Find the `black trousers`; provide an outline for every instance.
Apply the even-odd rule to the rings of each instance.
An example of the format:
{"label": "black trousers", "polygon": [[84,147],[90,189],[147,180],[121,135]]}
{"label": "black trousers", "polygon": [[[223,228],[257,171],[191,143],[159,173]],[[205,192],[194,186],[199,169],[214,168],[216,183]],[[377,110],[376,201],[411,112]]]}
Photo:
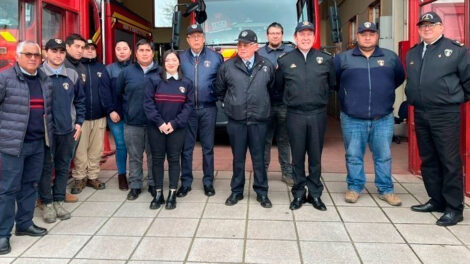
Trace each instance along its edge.
{"label": "black trousers", "polygon": [[233,174],[231,182],[231,187],[232,193],[242,194],[243,192],[245,181],[245,164],[247,148],[249,148],[253,166],[254,178],[253,188],[258,195],[262,196],[267,195],[268,187],[267,175],[264,163],[264,147],[267,128],[267,122],[259,122],[247,124],[247,121],[237,121],[229,119],[227,126],[227,131],[229,136],[233,157]]}
{"label": "black trousers", "polygon": [[431,198],[431,203],[435,205],[447,209],[445,210],[463,212],[463,178],[462,163],[460,153],[460,123],[461,121],[460,112],[428,112],[416,110],[415,117],[416,133],[419,153],[422,161],[421,168],[424,183],[428,194]]}
{"label": "black trousers", "polygon": [[175,130],[170,134],[167,135],[159,131],[157,127],[149,127],[148,131],[148,135],[152,157],[152,174],[155,184],[156,189],[163,189],[164,166],[165,154],[167,157],[169,168],[169,189],[176,189],[178,186],[180,171],[180,159],[185,137],[185,128],[180,128]]}
{"label": "black trousers", "polygon": [[[294,185],[292,189],[293,196],[297,198],[305,194],[305,186],[307,186],[309,194],[315,197],[320,197],[324,188],[321,179],[321,157],[326,126],[327,121],[326,110],[314,113],[303,113],[293,112],[288,110],[287,117],[287,127],[290,145],[291,145],[293,173],[294,179]],[[308,153],[308,162],[309,176],[307,177],[305,173],[305,154]]]}

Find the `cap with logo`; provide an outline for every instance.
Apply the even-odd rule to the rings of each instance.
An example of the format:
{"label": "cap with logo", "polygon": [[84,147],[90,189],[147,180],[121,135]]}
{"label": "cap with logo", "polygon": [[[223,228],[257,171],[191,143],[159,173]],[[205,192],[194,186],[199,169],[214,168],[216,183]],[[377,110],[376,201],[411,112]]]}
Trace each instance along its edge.
{"label": "cap with logo", "polygon": [[61,39],[52,39],[48,40],[45,46],[45,50],[54,49],[61,49],[65,50],[66,49],[65,44]]}
{"label": "cap with logo", "polygon": [[421,16],[417,24],[418,26],[426,22],[433,23],[431,24],[438,23],[442,23],[442,21],[440,17],[437,13],[431,11],[426,13]]}
{"label": "cap with logo", "polygon": [[234,40],[236,41],[248,43],[257,43],[257,36],[255,32],[251,30],[248,29],[246,30],[241,31],[237,39]]}
{"label": "cap with logo", "polygon": [[95,42],[91,39],[87,39],[85,43],[85,46],[88,46],[93,45],[96,49],[97,47],[97,46]]}
{"label": "cap with logo", "polygon": [[312,23],[308,21],[302,21],[304,22],[299,22],[295,29],[295,33],[305,30],[309,30],[314,31],[314,27],[313,23]]}
{"label": "cap with logo", "polygon": [[369,22],[365,22],[361,24],[360,24],[358,28],[358,33],[361,33],[365,31],[377,32],[377,27],[375,23]]}
{"label": "cap with logo", "polygon": [[186,34],[189,35],[193,33],[204,33],[201,25],[199,24],[193,24],[189,26],[188,26]]}

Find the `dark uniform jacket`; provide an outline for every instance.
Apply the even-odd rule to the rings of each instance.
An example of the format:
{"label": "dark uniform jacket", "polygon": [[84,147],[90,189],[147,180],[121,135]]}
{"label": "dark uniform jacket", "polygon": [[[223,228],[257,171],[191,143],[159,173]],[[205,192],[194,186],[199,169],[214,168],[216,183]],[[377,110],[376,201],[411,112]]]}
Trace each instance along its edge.
{"label": "dark uniform jacket", "polygon": [[442,37],[433,44],[428,45],[424,56],[422,59],[423,42],[415,46],[407,52],[406,65],[408,76],[407,84],[405,90],[408,102],[419,110],[432,110],[459,111],[459,105],[470,98],[470,60],[469,51],[461,44],[444,37]]}
{"label": "dark uniform jacket", "polygon": [[217,75],[216,86],[216,95],[224,104],[224,111],[229,118],[239,121],[256,122],[263,121],[267,121],[270,115],[270,105],[269,90],[273,88],[275,70],[273,65],[265,58],[255,53],[255,57],[254,64],[251,69],[251,75],[248,71],[241,58],[238,56],[228,60],[221,66]]}
{"label": "dark uniform jacket", "polygon": [[329,90],[334,88],[335,84],[335,71],[332,57],[325,53],[315,49],[312,49],[307,53],[307,60],[298,48],[290,52],[280,56],[278,60],[278,70],[277,74],[280,74],[283,84],[285,84],[280,87],[284,87],[283,96],[284,103],[287,105],[289,111],[300,112],[311,112],[324,111],[328,100]]}
{"label": "dark uniform jacket", "polygon": [[197,65],[195,62],[195,58],[189,48],[180,54],[181,63],[180,63],[183,74],[193,82],[194,86],[194,94],[195,98],[194,103],[195,108],[214,105],[217,100],[214,91],[214,87],[218,69],[224,61],[222,56],[218,53],[206,47],[204,47],[199,56]]}
{"label": "dark uniform jacket", "polygon": [[404,79],[404,70],[401,62],[396,54],[390,50],[376,47],[372,55],[368,58],[363,55],[360,49],[357,47],[336,55],[334,59],[336,71],[337,85],[341,106],[341,111],[354,118],[367,119],[377,119],[389,114],[393,111],[393,105],[395,101],[395,89],[403,83]]}
{"label": "dark uniform jacket", "polygon": [[122,101],[118,101],[117,91],[117,87],[116,85],[118,77],[122,70],[128,66],[132,64],[131,60],[126,60],[128,61],[119,62],[115,62],[106,66],[106,70],[108,71],[109,76],[111,80],[111,93],[113,97],[113,103],[115,111],[119,114],[121,118],[123,117],[122,106]]}
{"label": "dark uniform jacket", "polygon": [[83,86],[85,85],[86,79],[86,73],[87,71],[85,67],[81,62],[81,60],[77,60],[67,54],[66,57],[65,61],[64,63],[66,67],[74,69],[78,74],[79,78],[81,81]]}
{"label": "dark uniform jacket", "polygon": [[[19,156],[23,146],[25,135],[27,130],[30,113],[30,90],[24,76],[17,63],[12,67],[0,73],[0,152],[11,155]],[[53,143],[53,136],[52,98],[52,84],[48,76],[38,69],[38,73],[44,99],[45,127],[46,137],[47,135],[50,147]]]}

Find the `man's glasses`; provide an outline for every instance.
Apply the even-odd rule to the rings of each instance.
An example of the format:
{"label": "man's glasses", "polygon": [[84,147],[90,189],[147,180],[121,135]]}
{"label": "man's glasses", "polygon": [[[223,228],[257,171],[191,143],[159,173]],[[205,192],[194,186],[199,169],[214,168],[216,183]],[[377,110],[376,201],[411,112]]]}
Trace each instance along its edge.
{"label": "man's glasses", "polygon": [[432,29],[437,25],[441,25],[441,23],[431,23],[429,24],[423,24],[419,25],[420,30],[421,29],[423,29],[427,28]]}
{"label": "man's glasses", "polygon": [[37,58],[41,58],[41,54],[39,53],[31,53],[27,52],[25,53],[23,52],[19,53],[23,55],[27,57],[26,58],[30,59],[34,57],[35,59]]}

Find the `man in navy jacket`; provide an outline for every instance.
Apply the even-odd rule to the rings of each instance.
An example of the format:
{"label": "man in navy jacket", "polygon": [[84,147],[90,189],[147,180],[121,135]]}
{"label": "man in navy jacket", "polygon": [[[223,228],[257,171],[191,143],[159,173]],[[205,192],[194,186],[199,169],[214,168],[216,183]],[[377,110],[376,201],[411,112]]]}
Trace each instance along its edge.
{"label": "man in navy jacket", "polygon": [[394,122],[393,107],[395,99],[395,89],[404,82],[404,69],[397,55],[392,51],[377,46],[379,37],[376,25],[370,22],[364,22],[359,26],[357,36],[357,46],[336,56],[334,60],[341,107],[341,123],[346,153],[347,180],[348,190],[345,195],[345,202],[355,203],[364,188],[366,180],[363,162],[366,144],[369,144],[374,159],[375,177],[375,183],[378,190],[379,198],[394,206],[401,206],[401,201],[394,193],[394,188],[391,176],[391,146]]}
{"label": "man in navy jacket", "polygon": [[189,117],[185,141],[182,154],[181,165],[182,169],[181,176],[181,186],[177,193],[177,197],[183,197],[191,190],[191,186],[193,179],[192,165],[194,148],[198,131],[199,133],[203,156],[203,181],[204,191],[207,196],[212,196],[216,193],[213,186],[214,172],[214,138],[217,113],[216,103],[217,99],[214,92],[214,84],[218,70],[223,61],[223,57],[218,53],[204,46],[205,42],[205,37],[201,25],[197,24],[193,24],[188,27],[187,32],[187,41],[190,47],[180,54],[182,73],[193,82],[194,92],[194,108]]}

